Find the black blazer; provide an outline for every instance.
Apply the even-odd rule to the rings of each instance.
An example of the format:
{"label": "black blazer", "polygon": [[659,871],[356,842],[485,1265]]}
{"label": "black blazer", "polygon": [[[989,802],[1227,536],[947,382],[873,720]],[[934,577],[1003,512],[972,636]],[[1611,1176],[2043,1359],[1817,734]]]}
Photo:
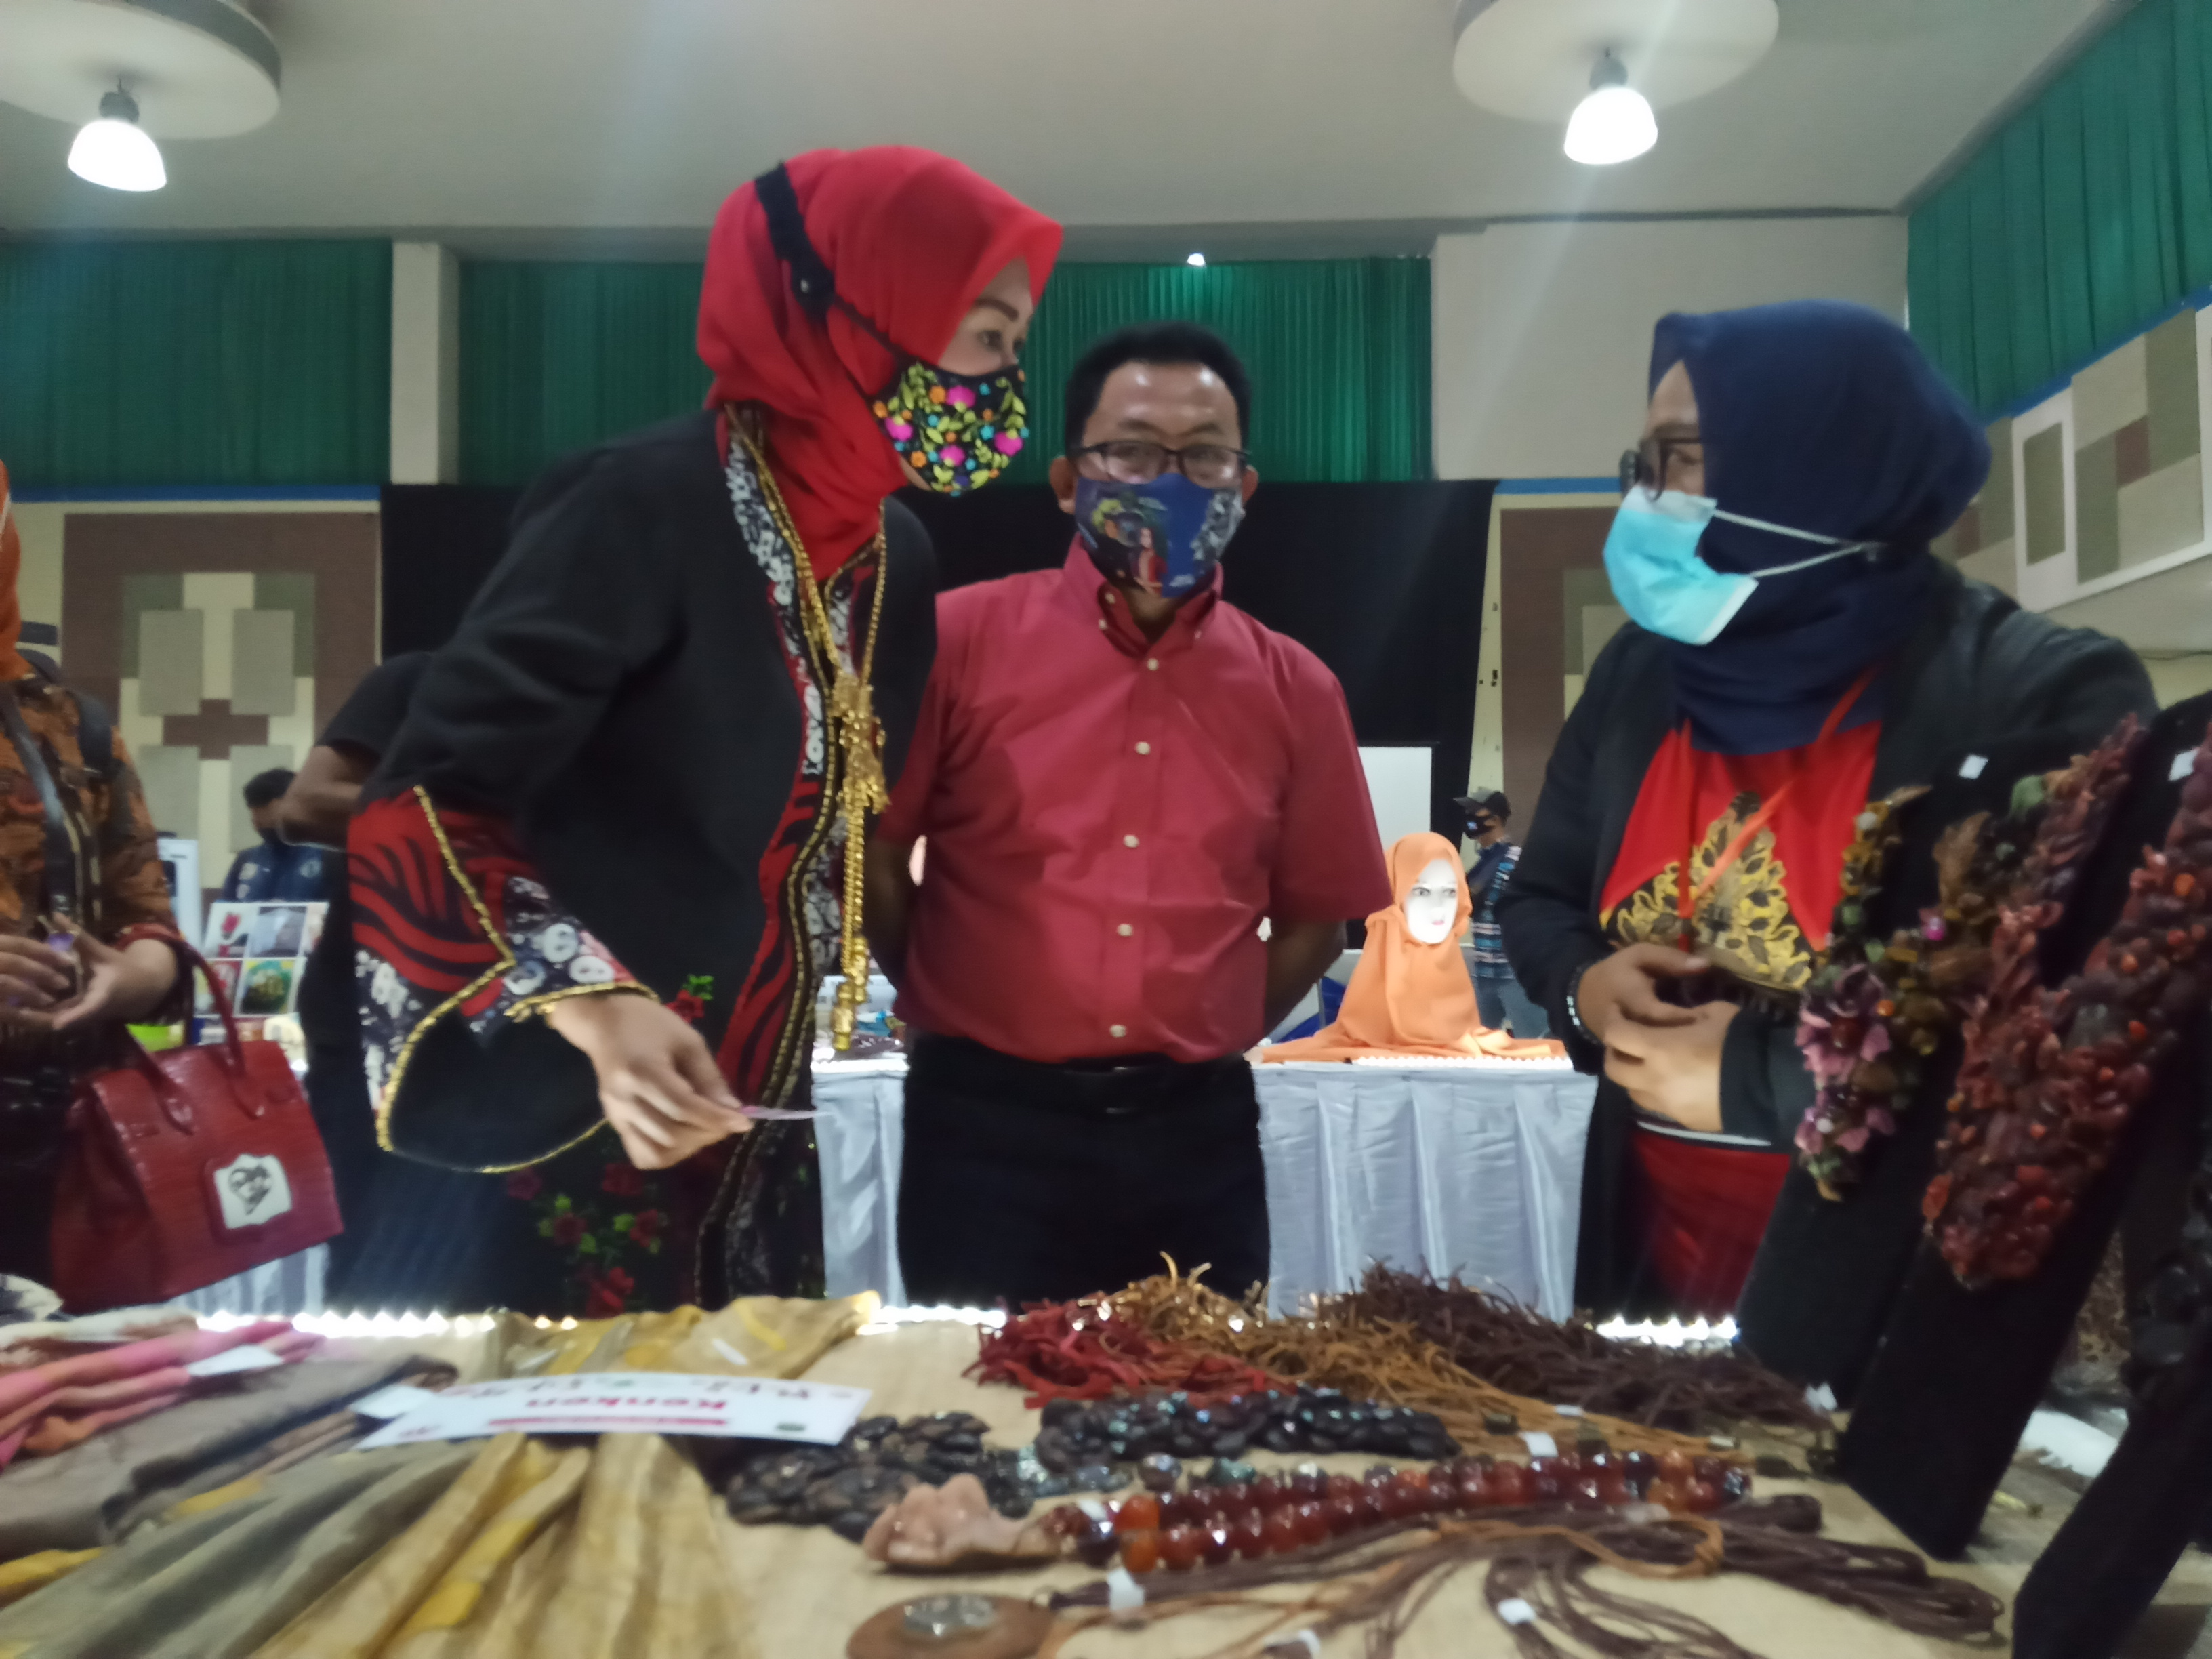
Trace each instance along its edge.
{"label": "black blazer", "polygon": [[[2014,779],[2061,763],[2099,740],[2129,711],[2148,717],[2155,706],[2146,672],[2128,647],[2092,631],[2060,627],[1946,565],[1940,571],[1923,621],[1882,677],[1885,715],[1870,785],[1876,799],[1913,782],[1935,787],[1910,810],[1897,879],[1884,890],[1874,920],[1886,932],[1934,899],[1933,845],[1945,826],[1973,811],[2006,805]],[[1509,957],[1522,985],[1548,1009],[1580,1070],[1601,1071],[1603,1053],[1573,1032],[1564,1003],[1574,972],[1610,951],[1598,921],[1599,898],[1651,760],[1676,718],[1667,642],[1629,624],[1602,651],[1555,747],[1520,864],[1498,906]],[[1623,1090],[1601,1081],[1585,1164],[1577,1303],[1603,1313],[1647,1305],[1639,1231],[1624,1209],[1632,1196],[1624,1178],[1633,1109]],[[1788,1021],[1748,1006],[1731,1023],[1721,1071],[1723,1128],[1787,1149],[1813,1091]],[[1874,1269],[1882,1308],[1909,1258],[1918,1224],[1916,1187],[1908,1224],[1893,1206],[1824,1200],[1801,1171],[1791,1174],[1738,1317],[1749,1340],[1754,1300],[1778,1227],[1813,1206],[1839,1214],[1897,1246],[1899,1259]],[[1917,1110],[1892,1146],[1870,1161],[1869,1181],[1923,1127],[1920,1182],[1933,1136],[1929,1111]],[[1968,755],[1988,757],[1975,780],[1958,776]],[[1784,1295],[1826,1294],[1799,1279]],[[1814,1233],[1834,1225],[1837,1214],[1819,1215]]]}
{"label": "black blazer", "polygon": [[[761,870],[792,800],[805,728],[767,580],[737,524],[715,441],[711,410],[627,435],[554,465],[518,504],[510,546],[451,641],[424,672],[403,726],[367,793],[372,799],[422,785],[438,804],[506,816],[556,902],[589,927],[640,980],[667,1000],[695,975],[712,976],[715,993],[698,1025],[710,1048],[720,1048],[731,1005],[771,926],[791,954],[790,999],[811,1003],[819,976],[791,915],[769,916]],[[588,1128],[599,1109],[589,1063],[538,1020],[525,1021],[485,1046],[450,1019],[428,1032],[391,1121],[395,1146],[430,1161],[478,1169],[540,1158]],[[934,651],[936,568],[927,535],[910,511],[886,503],[887,576],[872,678],[893,780],[902,763]]]}

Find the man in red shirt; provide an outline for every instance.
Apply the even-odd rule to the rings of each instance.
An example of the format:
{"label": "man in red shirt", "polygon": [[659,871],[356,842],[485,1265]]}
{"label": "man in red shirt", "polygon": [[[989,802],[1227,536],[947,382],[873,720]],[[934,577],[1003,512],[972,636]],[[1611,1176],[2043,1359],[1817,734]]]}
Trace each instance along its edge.
{"label": "man in red shirt", "polygon": [[[906,1092],[898,1242],[909,1297],[921,1304],[1067,1299],[1160,1271],[1163,1252],[1237,1295],[1268,1275],[1268,1224],[1256,1100],[1245,1053],[1293,1007],[1344,947],[1344,921],[1385,907],[1392,896],[1341,688],[1313,653],[1222,601],[1218,561],[1259,481],[1242,447],[1250,409],[1248,377],[1225,342],[1196,325],[1172,322],[1125,329],[1095,343],[1076,366],[1065,392],[1070,452],[1053,463],[1052,481],[1079,533],[1063,568],[957,589],[939,599],[939,652],[902,777],[871,853],[870,936],[915,1036]],[[908,873],[916,839],[927,841],[922,881]]]}

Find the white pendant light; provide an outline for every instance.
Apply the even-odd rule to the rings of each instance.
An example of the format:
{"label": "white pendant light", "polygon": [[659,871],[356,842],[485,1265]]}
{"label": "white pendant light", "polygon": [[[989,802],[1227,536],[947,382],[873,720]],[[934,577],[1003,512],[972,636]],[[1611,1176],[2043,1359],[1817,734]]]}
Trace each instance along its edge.
{"label": "white pendant light", "polygon": [[1568,158],[1586,165],[1606,166],[1626,161],[1651,149],[1657,137],[1656,119],[1649,100],[1628,85],[1626,67],[1609,51],[1601,55],[1590,76],[1591,90],[1574,111],[1566,128],[1564,148]]}
{"label": "white pendant light", "polygon": [[80,129],[67,159],[70,171],[92,183],[114,190],[138,192],[158,191],[166,185],[166,168],[158,146],[139,125],[137,103],[120,86],[101,98],[99,118]]}

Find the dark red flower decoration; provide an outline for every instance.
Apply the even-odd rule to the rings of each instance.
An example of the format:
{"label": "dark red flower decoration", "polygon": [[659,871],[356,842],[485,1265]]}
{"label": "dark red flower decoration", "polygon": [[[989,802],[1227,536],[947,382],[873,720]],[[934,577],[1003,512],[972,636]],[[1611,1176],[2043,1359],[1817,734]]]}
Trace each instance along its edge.
{"label": "dark red flower decoration", "polygon": [[670,1010],[687,1024],[696,1024],[704,1015],[707,1007],[703,1000],[692,992],[685,991],[679,994],[666,1004]]}
{"label": "dark red flower decoration", "polygon": [[633,1242],[641,1245],[649,1245],[660,1236],[665,1226],[665,1217],[658,1210],[646,1210],[636,1216],[628,1235]]}
{"label": "dark red flower decoration", "polygon": [[586,1230],[583,1218],[573,1212],[556,1216],[552,1218],[550,1237],[555,1243],[563,1247],[572,1246],[583,1237]]}
{"label": "dark red flower decoration", "polygon": [[542,1192],[544,1182],[537,1170],[526,1169],[512,1172],[506,1179],[505,1190],[509,1197],[526,1201],[535,1199]]}
{"label": "dark red flower decoration", "polygon": [[613,1317],[627,1311],[629,1296],[635,1290],[635,1281],[626,1272],[617,1267],[610,1269],[603,1275],[586,1278],[586,1316],[594,1318]]}
{"label": "dark red flower decoration", "polygon": [[645,1191],[642,1173],[628,1163],[611,1163],[605,1166],[603,1176],[602,1191],[607,1194],[620,1196],[635,1196]]}

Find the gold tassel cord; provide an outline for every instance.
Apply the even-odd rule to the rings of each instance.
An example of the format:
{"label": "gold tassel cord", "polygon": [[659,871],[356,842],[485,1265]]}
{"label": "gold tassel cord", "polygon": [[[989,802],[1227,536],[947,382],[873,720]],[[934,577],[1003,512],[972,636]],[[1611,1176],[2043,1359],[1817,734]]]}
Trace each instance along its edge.
{"label": "gold tassel cord", "polygon": [[854,671],[846,670],[811,561],[761,449],[750,436],[738,433],[752,460],[769,514],[793,554],[795,580],[802,598],[802,622],[823,665],[824,708],[830,738],[842,760],[836,805],[845,827],[841,969],[842,976],[832,1016],[832,1046],[839,1052],[849,1051],[860,1011],[866,1005],[869,956],[863,923],[866,823],[869,813],[880,813],[889,805],[889,789],[882,757],[884,734],[872,705],[872,665],[887,583],[887,539],[880,520],[876,536],[844,568],[851,570],[872,556],[875,573],[870,620]]}

